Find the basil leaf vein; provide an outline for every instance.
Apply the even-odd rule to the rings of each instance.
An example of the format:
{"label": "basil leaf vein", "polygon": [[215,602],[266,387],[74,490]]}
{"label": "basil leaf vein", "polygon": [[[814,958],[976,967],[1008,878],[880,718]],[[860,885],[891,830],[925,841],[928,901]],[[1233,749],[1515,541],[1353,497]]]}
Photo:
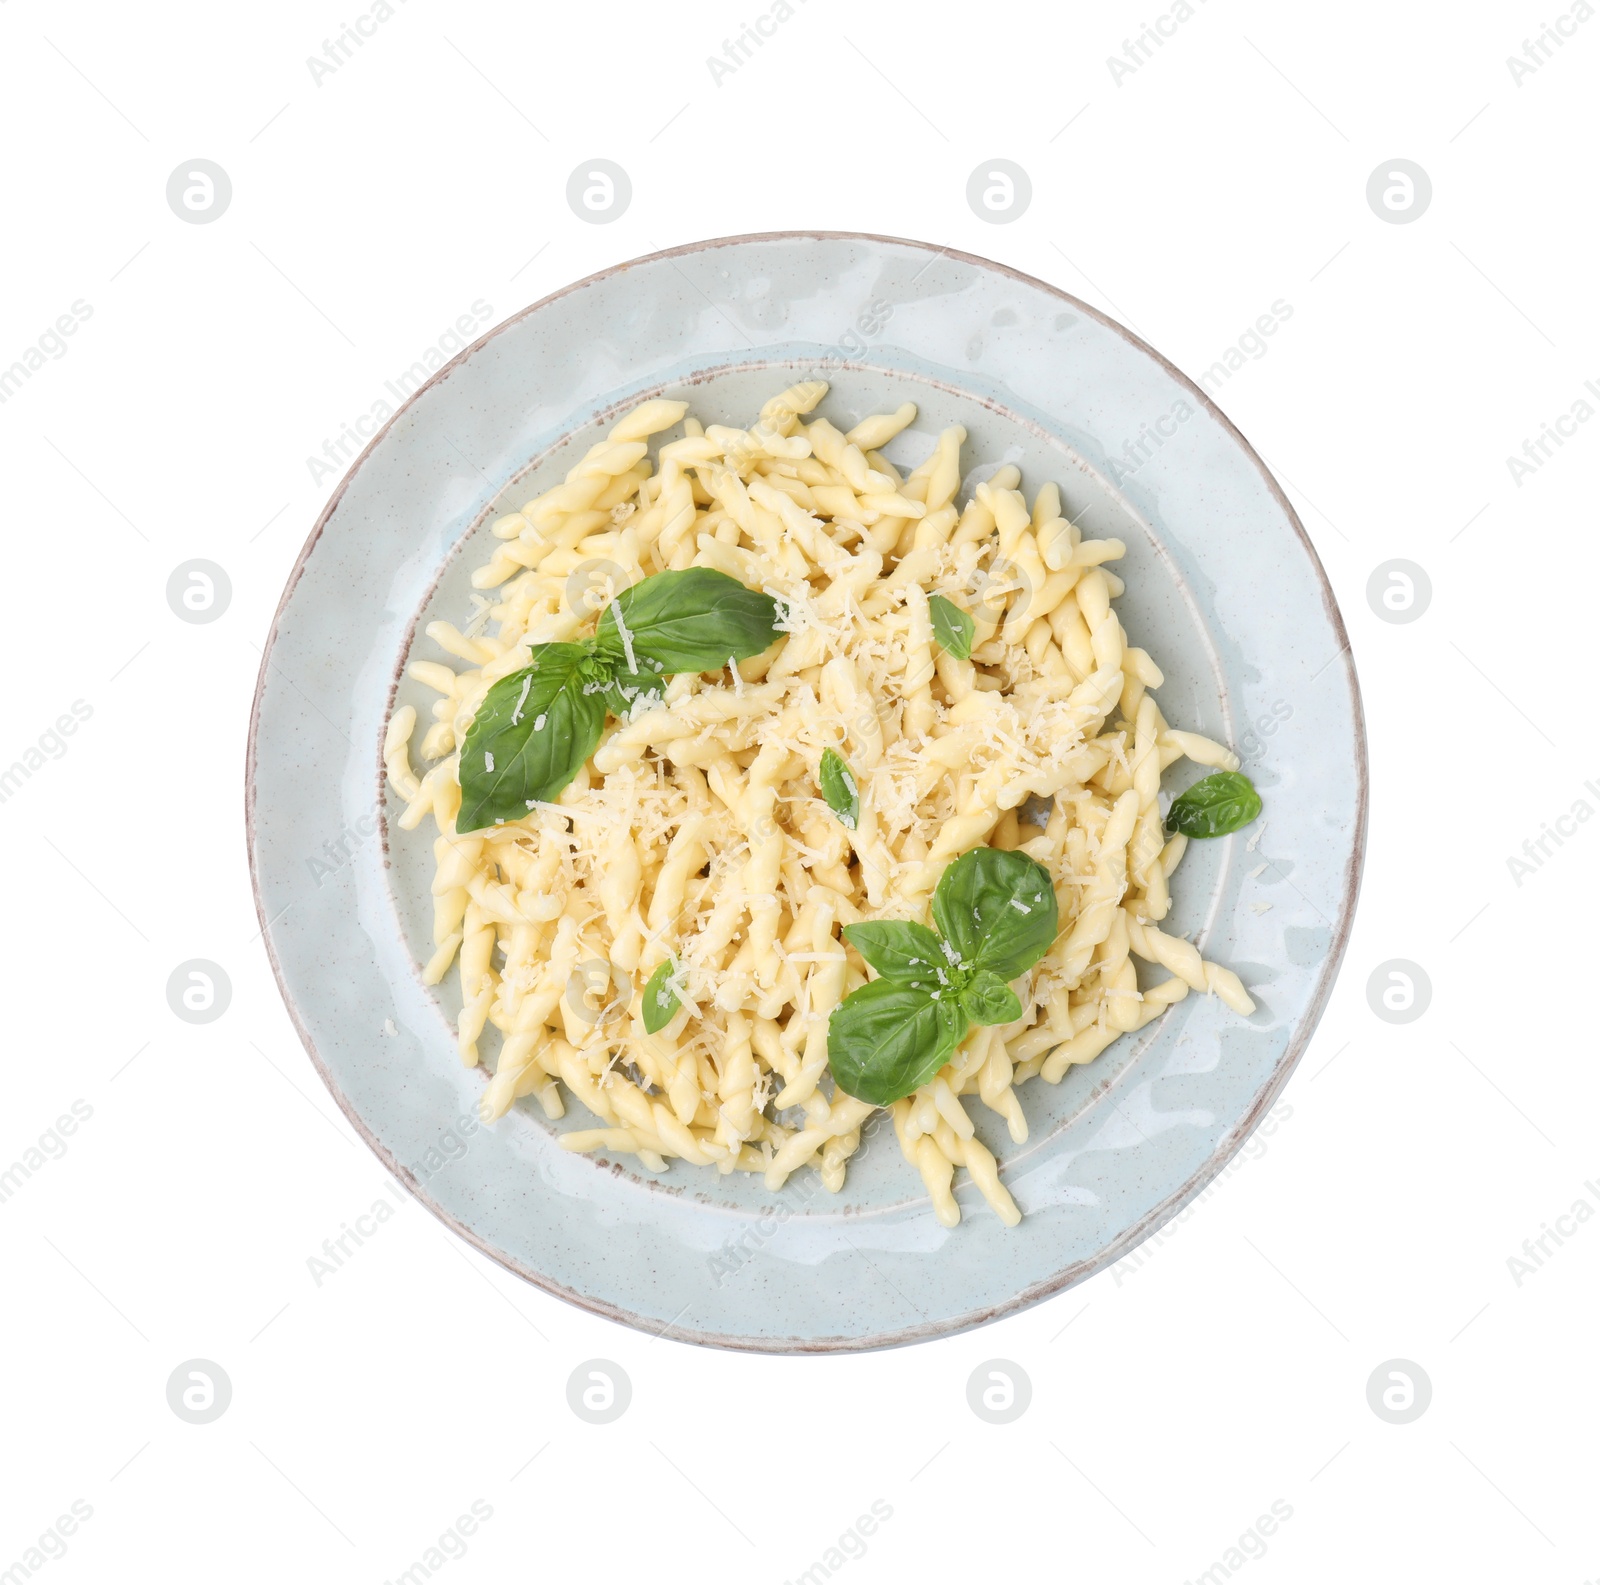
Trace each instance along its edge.
{"label": "basil leaf vein", "polygon": [[534,648],[530,666],[493,683],[470,724],[460,751],[458,774],[463,796],[456,827],[461,833],[526,816],[530,801],[554,801],[593,753],[604,728],[605,704],[597,694],[586,692],[579,673],[587,653],[582,645],[552,644]]}
{"label": "basil leaf vein", "polygon": [[975,1025],[1007,1024],[1021,1018],[1022,1008],[1019,997],[999,975],[987,970],[978,972],[960,994],[960,1004]]}
{"label": "basil leaf vein", "polygon": [[935,923],[969,968],[991,970],[1006,982],[1016,978],[1040,958],[1054,940],[1058,926],[1058,909],[1049,871],[1026,854],[980,847],[963,855],[948,866],[941,877],[932,903]]}
{"label": "basil leaf vein", "polygon": [[1262,800],[1250,780],[1239,772],[1218,772],[1194,784],[1175,799],[1167,815],[1166,829],[1194,838],[1212,838],[1230,834],[1253,822],[1262,811]]}
{"label": "basil leaf vein", "polygon": [[641,1016],[647,1033],[654,1034],[667,1026],[675,1016],[682,1004],[678,996],[668,983],[676,968],[670,958],[661,963],[648,979],[641,997]]}
{"label": "basil leaf vein", "polygon": [[926,926],[915,922],[881,920],[848,925],[843,928],[843,936],[881,976],[897,980],[913,988],[933,991],[951,983],[951,968],[940,937]]}
{"label": "basil leaf vein", "polygon": [[929,598],[930,615],[935,639],[943,649],[959,659],[969,659],[976,632],[976,625],[973,617],[944,596],[935,594]]}
{"label": "basil leaf vein", "polygon": [[929,992],[881,978],[857,989],[834,1009],[828,1025],[829,1062],[836,1083],[844,1092],[872,1105],[887,1106],[928,1082],[948,1061],[970,1026],[967,1015],[952,996],[935,1000]]}
{"label": "basil leaf vein", "polygon": [[891,1105],[931,1079],[952,1055],[972,1024],[1009,1024],[1023,1017],[1022,1001],[1009,983],[1036,963],[1056,938],[1057,905],[1049,872],[1026,854],[981,848],[962,856],[946,868],[934,893],[933,912],[939,932],[917,922],[880,920],[844,926],[844,937],[880,976],[845,997],[829,1019],[828,1060],[836,1082],[846,1093],[876,1105]]}
{"label": "basil leaf vein", "polygon": [[859,789],[852,772],[838,753],[831,748],[825,750],[821,758],[819,773],[819,784],[825,800],[844,826],[851,831],[857,830],[860,810]]}
{"label": "basil leaf vein", "polygon": [[670,673],[712,671],[763,652],[782,636],[776,627],[778,605],[772,596],[750,589],[731,576],[710,568],[696,567],[656,574],[623,591],[603,610],[596,637],[596,654],[615,662],[633,662],[629,669]]}
{"label": "basil leaf vein", "polygon": [[769,649],[779,638],[776,600],[714,569],[693,568],[656,574],[622,592],[604,610],[594,639],[535,647],[529,667],[497,681],[488,691],[465,735],[457,767],[463,796],[456,829],[463,833],[526,815],[530,802],[555,800],[592,755],[603,732],[607,711],[620,716],[661,698],[666,677],[675,673],[714,670]]}

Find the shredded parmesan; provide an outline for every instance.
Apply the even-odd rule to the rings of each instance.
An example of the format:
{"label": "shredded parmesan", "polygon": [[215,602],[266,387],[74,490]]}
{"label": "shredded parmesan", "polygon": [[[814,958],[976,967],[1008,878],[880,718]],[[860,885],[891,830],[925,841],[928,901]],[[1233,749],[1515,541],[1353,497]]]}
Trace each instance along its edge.
{"label": "shredded parmesan", "polygon": [[[827,387],[813,380],[772,398],[751,430],[693,424],[685,403],[657,397],[628,414],[554,487],[494,524],[495,553],[472,577],[485,602],[464,633],[435,622],[427,634],[465,668],[414,659],[408,673],[440,695],[420,748],[434,766],[418,779],[409,761],[416,711],[396,711],[383,750],[405,830],[435,816],[435,952],[423,971],[431,984],[460,963],[459,1051],[469,1065],[492,1029],[499,1049],[481,1110],[490,1121],[527,1096],[555,1119],[575,1100],[602,1125],[562,1135],[567,1148],[631,1154],[652,1172],[672,1162],[759,1173],[772,1191],[804,1168],[837,1192],[873,1110],[827,1082],[828,1017],[868,973],[840,930],[869,919],[925,920],[937,880],[951,860],[979,845],[1022,848],[1051,874],[1061,930],[1037,966],[1013,984],[1024,1011],[1015,1025],[974,1027],[939,1074],[891,1109],[895,1134],[946,1226],[960,1219],[951,1184],[963,1168],[1008,1226],[1021,1215],[965,1110],[971,1101],[998,1113],[1017,1144],[1028,1136],[1017,1088],[1034,1075],[1052,1083],[1194,990],[1248,1013],[1254,1005],[1236,976],[1159,928],[1186,839],[1163,832],[1159,772],[1181,754],[1211,765],[1234,760],[1222,744],[1169,728],[1153,698],[1161,671],[1127,640],[1110,602],[1123,586],[1103,565],[1123,555],[1121,541],[1082,541],[1050,483],[1027,505],[1015,466],[999,466],[959,505],[961,428],[945,430],[929,460],[902,479],[875,450],[916,417],[911,404],[842,433],[814,412]],[[526,799],[527,815],[476,832],[457,832],[459,747],[491,684],[528,666],[532,646],[584,639],[595,615],[569,609],[568,578],[595,557],[619,566],[624,587],[662,570],[712,566],[774,597],[782,643],[713,677],[683,674],[630,690],[591,759],[555,802]],[[939,593],[973,615],[979,631],[970,660],[957,659],[934,640],[928,599]],[[663,962],[680,1009],[655,1035],[643,1029],[642,986]],[[838,752],[859,817],[848,828],[820,795],[821,757]],[[959,954],[942,940],[942,962],[925,965],[945,997]],[[632,634],[611,604],[630,672],[640,672]],[[1135,957],[1171,975],[1141,992]],[[647,444],[683,421],[683,435],[659,442],[652,473]],[[531,671],[510,717],[521,723]]]}

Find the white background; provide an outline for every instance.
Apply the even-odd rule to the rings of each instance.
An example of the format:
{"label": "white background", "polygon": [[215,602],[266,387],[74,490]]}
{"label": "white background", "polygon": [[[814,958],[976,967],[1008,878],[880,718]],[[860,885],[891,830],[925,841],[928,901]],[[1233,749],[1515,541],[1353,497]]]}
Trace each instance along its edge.
{"label": "white background", "polygon": [[[705,60],[766,7],[530,6],[402,0],[355,56],[317,83],[305,62],[363,2],[119,7],[0,3],[5,244],[0,260],[0,368],[82,299],[93,315],[0,409],[7,573],[0,765],[23,755],[77,699],[92,718],[0,807],[10,975],[0,1168],[21,1157],[76,1099],[93,1115],[0,1206],[5,1402],[0,1440],[0,1571],[80,1499],[93,1515],[41,1569],[51,1579],[392,1581],[478,1498],[493,1509],[445,1585],[587,1573],[665,1581],[796,1578],[877,1498],[893,1510],[845,1582],[1038,1567],[1050,1578],[1184,1583],[1214,1564],[1277,1498],[1292,1508],[1248,1578],[1580,1582],[1600,1574],[1593,1447],[1600,1222],[1586,1222],[1519,1284],[1506,1262],[1580,1196],[1600,1207],[1589,916],[1600,830],[1588,823],[1517,885],[1506,861],[1600,777],[1591,721],[1597,423],[1518,483],[1505,460],[1598,381],[1591,156],[1599,19],[1518,83],[1506,62],[1556,7],[1356,3],[1334,11],[1208,0],[1120,84],[1105,60],[1170,6],[1012,4],[911,8],[809,0],[720,85]],[[1124,320],[1196,376],[1281,298],[1294,314],[1218,396],[1282,478],[1321,554],[1349,621],[1371,729],[1375,800],[1362,902],[1341,983],[1286,1097],[1293,1115],[1145,1261],[980,1332],[889,1354],[811,1360],[733,1356],[645,1338],[544,1297],[458,1243],[393,1184],[340,1117],[290,1030],[257,938],[241,832],[244,740],[260,645],[290,566],[329,492],[305,461],[481,297],[497,320],[598,267],[705,235],[811,226],[889,232],[978,251],[1054,282]],[[234,982],[226,1016],[193,1028],[167,1010],[166,977],[186,958],[220,962]],[[224,566],[234,593],[222,620],[188,626],[167,608],[167,576],[193,556]],[[229,172],[233,202],[214,224],[182,224],[164,199],[169,172],[201,156]],[[566,1406],[568,1374],[598,1356],[627,1370],[634,1400],[613,1425],[583,1424]],[[599,156],[630,173],[632,206],[611,224],[582,223],[564,201],[568,173]],[[234,1400],[214,1424],[188,1425],[166,1406],[168,1374],[195,1356],[223,1366]],[[986,224],[964,200],[969,173],[1000,156],[1030,173],[1033,203],[1013,224]],[[1364,196],[1374,167],[1403,157],[1429,172],[1433,202],[1413,224],[1384,224]],[[1427,569],[1433,604],[1412,624],[1379,621],[1365,595],[1372,570],[1398,556]],[[1373,1016],[1366,978],[1391,957],[1423,965],[1434,1001],[1404,1028]],[[1426,1414],[1394,1426],[1368,1408],[1368,1376],[1395,1357],[1420,1364],[1434,1388]],[[1031,1378],[1029,1412],[997,1427],[967,1409],[968,1375],[999,1356]],[[307,1257],[380,1197],[398,1214],[319,1288]]]}

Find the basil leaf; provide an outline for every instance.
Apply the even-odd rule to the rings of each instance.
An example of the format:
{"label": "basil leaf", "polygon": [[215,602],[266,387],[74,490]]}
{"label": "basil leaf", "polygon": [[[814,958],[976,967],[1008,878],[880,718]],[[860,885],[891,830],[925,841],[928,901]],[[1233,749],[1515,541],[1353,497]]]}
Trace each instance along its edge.
{"label": "basil leaf", "polygon": [[946,868],[937,886],[932,906],[935,923],[968,968],[993,970],[1002,980],[1013,980],[1039,959],[1055,939],[1058,922],[1057,904],[1049,871],[1023,852],[978,848],[961,856]]}
{"label": "basil leaf", "polygon": [[[653,670],[629,671],[625,661],[609,673],[610,679],[604,689],[603,696],[607,710],[614,715],[626,718],[641,699],[645,699],[651,707],[659,703],[664,694],[664,681],[662,675]],[[597,664],[609,664],[609,657],[597,657]]]}
{"label": "basil leaf", "polygon": [[907,1095],[934,1076],[947,1063],[969,1028],[969,1019],[952,996],[935,1000],[930,993],[882,978],[857,989],[834,1009],[828,1024],[829,1063],[836,1083],[845,1093],[873,1105],[886,1106]]}
{"label": "basil leaf", "polygon": [[932,992],[950,983],[952,965],[948,963],[940,937],[926,926],[913,922],[889,921],[870,921],[843,927],[843,936],[880,975],[911,988]]}
{"label": "basil leaf", "polygon": [[776,600],[712,568],[695,567],[653,575],[623,591],[603,610],[597,632],[597,654],[626,664],[630,645],[639,669],[670,673],[710,671],[763,652],[778,638]]}
{"label": "basil leaf", "polygon": [[555,800],[593,753],[604,728],[605,704],[598,693],[587,693],[580,670],[588,655],[583,645],[552,644],[535,647],[531,665],[492,684],[468,729],[460,752],[458,772],[463,798],[455,827],[463,833],[527,815],[529,800]]}
{"label": "basil leaf", "polygon": [[982,1025],[1006,1024],[1021,1018],[1022,1010],[1020,998],[998,974],[985,970],[979,972],[960,993],[960,1005],[975,1024]]}
{"label": "basil leaf", "polygon": [[1230,834],[1253,822],[1262,811],[1262,800],[1248,778],[1238,772],[1218,772],[1194,784],[1175,799],[1167,815],[1167,830],[1196,838],[1210,838]]}
{"label": "basil leaf", "polygon": [[972,616],[945,597],[937,594],[929,598],[930,615],[935,639],[943,649],[957,658],[969,659],[977,627]]}
{"label": "basil leaf", "polygon": [[641,999],[641,1013],[646,1033],[655,1034],[668,1025],[682,1005],[678,995],[669,987],[668,982],[674,971],[673,961],[669,959],[663,961],[652,974],[646,984]]}
{"label": "basil leaf", "polygon": [[825,800],[843,825],[853,832],[857,827],[860,809],[859,790],[852,773],[840,755],[830,747],[822,754],[819,775],[820,786]]}

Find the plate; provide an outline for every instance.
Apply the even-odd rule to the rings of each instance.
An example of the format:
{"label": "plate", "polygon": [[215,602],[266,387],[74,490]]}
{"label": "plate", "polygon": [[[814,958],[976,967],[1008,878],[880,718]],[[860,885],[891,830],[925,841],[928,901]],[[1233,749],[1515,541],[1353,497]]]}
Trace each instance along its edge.
{"label": "plate", "polygon": [[[292,1019],[333,1097],[392,1174],[462,1237],[537,1286],[621,1323],[696,1343],[774,1352],[868,1349],[949,1334],[1036,1303],[1115,1261],[1197,1195],[1264,1117],[1311,1037],[1349,935],[1365,838],[1366,753],[1357,680],[1338,608],[1308,537],[1262,461],[1201,391],[1132,333],[1058,289],[981,258],[912,241],[833,232],[720,238],[631,261],[564,289],[497,327],[441,369],[391,417],[342,481],[297,562],[267,640],[249,735],[247,835],[263,938]],[[1169,720],[1233,744],[1265,797],[1265,817],[1245,834],[1190,846],[1169,925],[1239,973],[1260,1005],[1248,1021],[1197,995],[1052,1087],[1035,1080],[1020,1091],[1032,1134],[1020,1148],[976,1118],[1025,1217],[1008,1231],[966,1183],[960,1227],[942,1228],[886,1125],[851,1162],[844,1192],[832,1196],[805,1170],[775,1197],[757,1179],[677,1165],[662,1175],[560,1149],[555,1131],[593,1123],[577,1103],[554,1125],[528,1100],[492,1128],[474,1122],[485,1074],[458,1063],[451,987],[425,988],[417,967],[431,952],[431,839],[393,828],[379,751],[392,708],[434,698],[402,674],[410,657],[445,658],[422,633],[428,620],[469,618],[469,571],[488,557],[489,523],[555,481],[622,410],[656,393],[686,397],[702,421],[747,424],[764,398],[811,374],[833,382],[823,410],[840,428],[911,399],[920,417],[888,452],[898,466],[917,462],[946,423],[966,425],[964,493],[1002,462],[1020,466],[1027,490],[1054,478],[1083,533],[1124,538],[1124,626],[1166,672],[1160,699]]]}

